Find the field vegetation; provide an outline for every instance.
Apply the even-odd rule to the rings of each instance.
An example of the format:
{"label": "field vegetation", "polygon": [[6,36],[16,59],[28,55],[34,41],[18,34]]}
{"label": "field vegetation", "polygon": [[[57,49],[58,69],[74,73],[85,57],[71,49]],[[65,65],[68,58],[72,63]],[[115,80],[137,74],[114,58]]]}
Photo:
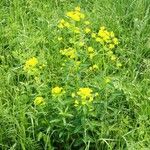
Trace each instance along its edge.
{"label": "field vegetation", "polygon": [[0,149],[4,150],[150,150],[150,35],[150,0],[39,0],[1,0],[0,3]]}

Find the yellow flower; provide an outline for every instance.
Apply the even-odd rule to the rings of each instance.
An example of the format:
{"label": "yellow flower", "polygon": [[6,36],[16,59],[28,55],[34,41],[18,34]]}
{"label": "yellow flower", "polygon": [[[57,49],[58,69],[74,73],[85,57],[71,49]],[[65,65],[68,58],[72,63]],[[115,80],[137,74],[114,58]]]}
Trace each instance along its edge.
{"label": "yellow flower", "polygon": [[33,67],[35,67],[36,66],[38,62],[37,58],[33,57],[29,59],[26,63],[26,65]]}
{"label": "yellow flower", "polygon": [[95,94],[95,97],[99,96],[99,93],[97,91]]}
{"label": "yellow flower", "polygon": [[91,23],[88,21],[84,21],[84,23],[85,25],[89,25]]}
{"label": "yellow flower", "polygon": [[80,11],[81,9],[78,5],[76,8],[75,6],[75,11]]}
{"label": "yellow flower", "polygon": [[101,42],[99,43],[104,44],[104,40],[102,38],[98,37],[96,38],[96,42]]}
{"label": "yellow flower", "polygon": [[116,46],[117,44],[118,46],[119,42],[117,38],[113,38],[113,41]]}
{"label": "yellow flower", "polygon": [[67,22],[65,22],[64,25],[65,27],[69,28],[71,25]]}
{"label": "yellow flower", "polygon": [[99,30],[98,35],[98,36],[103,37],[107,35],[105,31],[106,30]]}
{"label": "yellow flower", "polygon": [[87,33],[91,32],[91,29],[89,28],[85,28],[85,33]]}
{"label": "yellow flower", "polygon": [[79,46],[81,47],[84,46],[84,42],[79,42]]}
{"label": "yellow flower", "polygon": [[61,20],[60,21],[58,25],[59,28],[64,28],[64,26],[65,20],[63,19]]}
{"label": "yellow flower", "polygon": [[77,58],[76,57],[75,50],[71,50],[69,51],[68,51],[66,55],[71,59]]}
{"label": "yellow flower", "polygon": [[100,27],[100,30],[105,30],[106,28],[107,27],[104,26]]}
{"label": "yellow flower", "polygon": [[67,48],[69,49],[60,50],[60,53],[65,56],[71,59],[73,59],[77,57],[76,54],[76,50],[72,48]]}
{"label": "yellow flower", "polygon": [[39,105],[44,105],[45,103],[44,98],[42,97],[36,97],[34,101],[34,105],[38,106]]}
{"label": "yellow flower", "polygon": [[68,13],[66,15],[72,19],[72,20],[77,21],[81,21],[79,20],[84,19],[85,15],[84,14],[80,12],[80,8],[78,6],[77,8],[76,6],[75,11],[66,12]]}
{"label": "yellow flower", "polygon": [[109,44],[109,48],[111,49],[115,48],[115,45],[113,44]]}
{"label": "yellow flower", "polygon": [[122,67],[122,64],[119,62],[118,61],[116,65],[118,68]]}
{"label": "yellow flower", "polygon": [[110,40],[110,33],[104,28],[106,27],[101,27],[98,33],[98,37],[99,35],[105,42],[109,42]]}
{"label": "yellow flower", "polygon": [[39,67],[41,69],[43,69],[47,66],[45,64],[41,64]]}
{"label": "yellow flower", "polygon": [[81,61],[76,61],[75,64],[77,66],[79,66],[81,63]]}
{"label": "yellow flower", "polygon": [[93,59],[94,55],[95,57],[94,49],[92,47],[88,47],[88,50],[87,48],[89,55],[90,59]]}
{"label": "yellow flower", "polygon": [[61,87],[55,86],[57,87],[52,88],[51,93],[52,91],[52,95],[57,96],[55,95],[59,95],[63,93],[63,88]]}
{"label": "yellow flower", "polygon": [[91,36],[92,38],[96,38],[96,33],[92,33]]}
{"label": "yellow flower", "polygon": [[[80,88],[78,92],[77,91],[77,95],[80,97],[74,101],[74,105],[75,107],[79,106],[79,104],[83,105],[87,105],[93,101],[96,94],[93,94],[93,90],[89,88]],[[75,96],[74,92],[72,97],[74,98]]]}
{"label": "yellow flower", "polygon": [[94,98],[92,97],[90,97],[89,100],[89,102],[92,102]]}
{"label": "yellow flower", "polygon": [[109,34],[108,31],[104,30],[100,30],[98,33],[99,36],[103,38],[105,37],[106,39],[106,37],[109,38]]}
{"label": "yellow flower", "polygon": [[42,68],[45,68],[46,66],[46,64],[42,64]]}
{"label": "yellow flower", "polygon": [[114,55],[112,54],[114,53],[110,50],[106,53],[110,56]]}
{"label": "yellow flower", "polygon": [[94,69],[91,67],[89,67],[89,70],[92,71]]}
{"label": "yellow flower", "polygon": [[75,106],[78,106],[79,104],[79,100],[80,102],[81,105],[85,105],[91,103],[93,101],[94,97],[93,90],[89,88],[80,88],[78,92],[77,93],[78,96],[80,96],[80,99],[78,100],[75,100]]}
{"label": "yellow flower", "polygon": [[111,81],[110,77],[106,77],[105,79],[105,83],[110,83]]}
{"label": "yellow flower", "polygon": [[81,96],[82,99],[90,98],[92,96],[92,92],[94,92],[89,88],[80,88],[78,92],[76,93],[80,96]]}
{"label": "yellow flower", "polygon": [[110,33],[111,38],[114,38],[115,36],[114,32],[113,31],[111,32]]}
{"label": "yellow flower", "polygon": [[33,57],[28,60],[26,62],[24,66],[24,70],[26,70],[26,71],[34,69],[34,68],[38,63],[38,59],[34,57]]}
{"label": "yellow flower", "polygon": [[94,64],[96,65],[94,65],[88,69],[92,70],[90,71],[95,71],[99,69],[98,65]]}
{"label": "yellow flower", "polygon": [[118,58],[113,54],[111,57],[111,60],[114,61]]}
{"label": "yellow flower", "polygon": [[87,102],[83,99],[81,102],[82,105],[85,105],[86,103]]}
{"label": "yellow flower", "polygon": [[93,65],[93,69],[96,70],[100,69],[99,68],[98,65],[94,64],[96,65]]}
{"label": "yellow flower", "polygon": [[85,15],[82,13],[80,13],[80,18],[83,19],[85,18]]}
{"label": "yellow flower", "polygon": [[64,28],[63,24],[59,23],[58,26],[58,28]]}
{"label": "yellow flower", "polygon": [[60,21],[58,25],[59,28],[65,28],[65,27],[69,28],[71,26],[68,22],[63,19],[61,20]]}
{"label": "yellow flower", "polygon": [[93,53],[94,51],[95,50],[91,47],[88,47],[88,51],[89,53]]}
{"label": "yellow flower", "polygon": [[89,55],[90,59],[94,59],[92,58],[96,55],[94,53],[90,53]]}
{"label": "yellow flower", "polygon": [[40,78],[36,76],[35,78],[34,76],[34,80],[38,83],[40,83]]}
{"label": "yellow flower", "polygon": [[80,28],[76,27],[74,27],[73,30],[74,33],[80,33]]}

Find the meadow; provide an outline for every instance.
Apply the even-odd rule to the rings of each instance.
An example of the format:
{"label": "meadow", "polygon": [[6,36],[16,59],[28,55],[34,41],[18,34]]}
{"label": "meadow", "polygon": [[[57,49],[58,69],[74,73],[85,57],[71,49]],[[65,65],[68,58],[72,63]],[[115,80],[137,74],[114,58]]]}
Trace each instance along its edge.
{"label": "meadow", "polygon": [[150,150],[150,0],[40,0],[1,0],[0,3],[0,150]]}

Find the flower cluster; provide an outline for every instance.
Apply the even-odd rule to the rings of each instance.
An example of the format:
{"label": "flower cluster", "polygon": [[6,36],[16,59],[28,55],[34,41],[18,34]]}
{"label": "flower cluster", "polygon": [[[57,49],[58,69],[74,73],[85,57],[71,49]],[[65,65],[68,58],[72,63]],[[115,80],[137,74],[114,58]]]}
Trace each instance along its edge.
{"label": "flower cluster", "polygon": [[34,101],[34,105],[38,106],[39,105],[44,105],[45,103],[45,101],[43,97],[36,97]]}
{"label": "flower cluster", "polygon": [[71,11],[67,12],[67,14],[66,15],[70,18],[75,21],[80,21],[80,20],[85,18],[85,15],[82,13],[81,12],[80,7],[77,7],[73,10],[75,11]]}
{"label": "flower cluster", "polygon": [[[62,57],[62,61],[61,70],[65,70],[69,78],[74,80],[68,82],[67,84],[69,87],[68,83],[77,84],[73,82],[77,82],[80,87],[80,79],[83,72],[86,74],[90,73],[89,75],[97,74],[100,70],[103,71],[104,64],[112,62],[109,66],[116,64],[117,69],[123,65],[119,61],[119,59],[116,54],[115,49],[119,43],[118,39],[115,35],[113,31],[109,31],[103,26],[97,31],[99,32],[92,31],[91,24],[87,19],[83,13],[81,12],[80,7],[76,7],[73,11],[70,11],[66,13],[65,19],[61,19],[58,25],[59,30],[58,31],[59,35],[57,37],[58,41],[62,44],[59,45],[60,53]],[[92,104],[93,101],[98,94],[99,93],[94,93],[92,89],[88,87],[79,88],[79,89],[76,93],[72,93],[72,97],[74,102],[74,106],[80,106]],[[28,71],[30,70],[39,69],[42,67],[35,56],[27,60],[24,66],[24,70]],[[51,89],[51,94],[53,98],[57,99],[64,98],[67,94],[63,87],[56,86]],[[34,102],[35,105],[39,105],[44,103],[44,99],[41,97],[37,97]],[[110,79],[106,78],[104,82],[107,84],[110,83]],[[97,63],[95,57],[100,58],[103,57]],[[75,76],[73,75],[75,72]]]}
{"label": "flower cluster", "polygon": [[30,75],[35,75],[39,74],[41,70],[43,70],[46,66],[47,62],[45,61],[38,61],[40,60],[35,57],[31,57],[33,58],[29,58],[28,61],[27,59],[23,67],[24,71]]}
{"label": "flower cluster", "polygon": [[95,64],[93,65],[88,69],[91,71],[97,71],[99,69],[98,65]]}
{"label": "flower cluster", "polygon": [[85,87],[87,88],[80,88],[78,92],[76,93],[78,94],[73,93],[72,96],[74,99],[76,96],[76,100],[74,102],[74,106],[84,105],[88,105],[88,104],[93,102],[94,98],[94,97],[98,95],[98,94],[99,93],[93,94],[93,90],[89,88]]}
{"label": "flower cluster", "polygon": [[28,72],[29,71],[35,70],[35,68],[38,63],[38,59],[34,57],[33,57],[28,60],[26,62],[24,66],[24,70]]}
{"label": "flower cluster", "polygon": [[116,38],[114,33],[112,30],[111,32],[107,31],[106,27],[102,26],[104,27],[100,27],[100,31],[99,29],[96,39],[96,41],[101,43],[103,45],[108,45],[106,46],[110,49],[116,48],[114,47],[119,44],[119,42],[117,38]]}
{"label": "flower cluster", "polygon": [[92,89],[88,88],[80,88],[78,92],[77,93],[81,98],[82,99],[89,99],[87,98],[91,99],[91,102],[93,100],[92,95],[92,91],[93,93]]}
{"label": "flower cluster", "polygon": [[[69,58],[76,60],[77,60],[77,55],[80,60],[80,54],[78,53],[82,53],[83,55],[83,51],[86,47],[87,51],[87,53],[86,53],[90,59],[92,61],[95,56],[97,55],[98,49],[93,48],[93,46],[90,46],[89,43],[86,42],[92,40],[94,37],[95,41],[101,44],[102,48],[107,49],[105,56],[109,58],[109,60],[110,60],[116,63],[116,67],[118,68],[122,66],[122,64],[120,63],[118,58],[112,50],[119,44],[119,40],[118,39],[115,35],[113,31],[108,31],[105,26],[99,27],[101,28],[97,31],[99,32],[93,32],[90,25],[92,25],[90,23],[85,16],[81,11],[80,7],[77,7],[72,11],[67,12],[67,17],[69,17],[64,20],[63,18],[58,25],[59,28],[68,28],[68,32],[70,37],[68,41],[71,43],[67,46],[69,46],[69,48],[61,50],[60,51],[61,54],[68,57]],[[72,32],[78,34],[76,35],[72,34]],[[86,35],[90,33],[90,34],[92,36]],[[78,24],[75,23],[77,20]],[[70,45],[72,45],[72,47],[71,49]],[[75,21],[75,22],[72,22],[72,20]],[[78,46],[80,47],[78,50]],[[85,19],[82,21],[80,20]],[[74,35],[74,37],[71,36]]]}
{"label": "flower cluster", "polygon": [[86,34],[90,33],[91,31],[92,30],[88,27],[87,26],[84,30]]}
{"label": "flower cluster", "polygon": [[65,92],[62,87],[57,86],[53,88],[52,88],[51,92],[53,96],[61,96],[64,92],[65,94]]}
{"label": "flower cluster", "polygon": [[95,52],[93,47],[89,47],[87,49],[90,60],[91,58],[91,61],[96,54],[96,52]]}
{"label": "flower cluster", "polygon": [[76,50],[70,47],[70,48],[65,49],[61,50],[60,51],[61,54],[71,59],[75,59],[77,57],[76,54]]}
{"label": "flower cluster", "polygon": [[69,28],[70,26],[70,24],[66,21],[64,19],[60,20],[60,21],[58,25],[59,28],[66,28],[64,27]]}

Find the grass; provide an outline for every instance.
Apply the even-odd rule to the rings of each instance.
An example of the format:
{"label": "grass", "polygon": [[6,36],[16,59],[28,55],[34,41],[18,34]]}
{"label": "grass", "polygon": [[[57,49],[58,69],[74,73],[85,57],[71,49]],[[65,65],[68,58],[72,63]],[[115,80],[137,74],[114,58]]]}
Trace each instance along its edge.
{"label": "grass", "polygon": [[[0,5],[0,97],[0,149],[5,150],[36,150],[51,150],[55,149],[62,150],[76,149],[85,150],[111,150],[115,149],[122,150],[146,150],[150,149],[150,78],[150,39],[149,35],[150,31],[150,0],[86,0],[82,1],[78,0],[53,0],[49,1],[45,0],[41,1],[29,0],[1,0]],[[65,17],[66,12],[73,10],[76,6],[80,6],[82,11],[91,23],[91,29],[97,32],[100,26],[106,26],[108,31],[113,31],[119,40],[119,45],[114,49],[114,53],[122,64],[120,68],[116,67],[114,62],[107,58],[107,54],[104,47],[90,39],[89,35],[84,36],[87,45],[92,46],[97,51],[97,55],[90,61],[88,55],[77,46],[79,37],[66,29],[61,31],[57,26],[59,21]],[[83,101],[77,93],[81,87],[87,87],[93,90],[93,96],[94,99],[92,103],[75,107],[74,102],[75,99]],[[79,52],[79,59],[81,63],[80,67],[74,66],[75,61],[70,60],[60,54],[60,49],[67,48],[73,45]],[[46,65],[43,69],[39,68],[35,71],[28,72],[23,69],[27,60],[33,57],[38,58],[38,66]],[[51,90],[56,86],[63,87],[64,94],[58,96],[52,95]],[[35,98],[41,96],[44,100],[46,105],[34,105]],[[89,72],[88,67],[95,64],[99,66],[99,70]],[[63,42],[58,40],[59,37],[63,37]],[[75,92],[75,98],[70,95]],[[94,96],[95,93],[99,93],[98,97]],[[105,82],[108,77],[110,82]],[[79,27],[84,28],[80,23]],[[73,42],[69,43],[72,37]],[[74,40],[77,41],[74,45]]]}

